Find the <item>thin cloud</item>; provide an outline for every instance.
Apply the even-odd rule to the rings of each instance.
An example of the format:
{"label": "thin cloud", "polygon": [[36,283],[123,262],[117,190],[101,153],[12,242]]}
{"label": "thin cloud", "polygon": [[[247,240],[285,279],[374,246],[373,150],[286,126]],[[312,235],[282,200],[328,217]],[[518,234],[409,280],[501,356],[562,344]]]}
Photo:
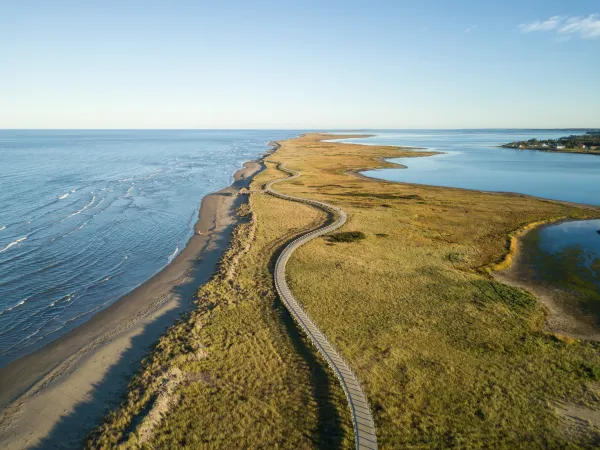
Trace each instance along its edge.
{"label": "thin cloud", "polygon": [[465,33],[469,33],[475,30],[478,26],[479,25],[473,25],[469,27],[464,30]]}
{"label": "thin cloud", "polygon": [[556,29],[560,26],[560,24],[564,19],[564,17],[558,16],[554,16],[544,21],[537,21],[527,24],[522,24],[518,26],[523,32],[544,31],[548,31]]}
{"label": "thin cloud", "polygon": [[567,40],[573,36],[578,36],[584,39],[593,39],[600,38],[600,14],[592,14],[586,17],[571,16],[573,17],[554,16],[544,21],[537,21],[519,25],[519,27],[524,33],[537,32],[555,32],[561,40]]}
{"label": "thin cloud", "polygon": [[600,14],[592,14],[586,18],[576,17],[569,18],[566,22],[563,27],[558,30],[560,34],[578,34],[585,39],[589,39],[600,38]]}

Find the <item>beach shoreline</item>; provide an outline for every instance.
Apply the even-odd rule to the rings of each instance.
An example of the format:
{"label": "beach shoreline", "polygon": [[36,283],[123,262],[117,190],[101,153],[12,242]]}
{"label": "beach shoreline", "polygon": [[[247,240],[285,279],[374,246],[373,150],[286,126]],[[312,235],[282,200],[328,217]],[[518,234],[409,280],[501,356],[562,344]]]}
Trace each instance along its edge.
{"label": "beach shoreline", "polygon": [[[14,448],[49,446],[57,444],[76,446],[89,430],[95,426],[108,408],[117,404],[130,378],[157,339],[183,314],[192,310],[195,291],[212,276],[223,253],[229,245],[232,231],[237,223],[236,210],[247,198],[235,195],[242,188],[248,188],[254,176],[264,169],[263,157],[247,163],[235,173],[233,182],[229,187],[203,197],[194,229],[194,234],[173,261],[138,287],[95,315],[85,323],[38,350],[14,361],[0,369],[0,406],[3,410],[0,419],[0,446]],[[69,422],[69,430],[63,430],[61,425]]]}

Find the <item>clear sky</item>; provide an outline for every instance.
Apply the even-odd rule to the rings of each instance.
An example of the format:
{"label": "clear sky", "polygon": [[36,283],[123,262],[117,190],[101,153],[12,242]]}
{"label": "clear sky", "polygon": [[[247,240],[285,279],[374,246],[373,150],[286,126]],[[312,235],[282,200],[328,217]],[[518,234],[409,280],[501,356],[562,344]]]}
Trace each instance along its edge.
{"label": "clear sky", "polygon": [[335,1],[331,0],[209,1],[139,1],[129,0],[61,1],[0,0],[0,128],[373,128],[600,127],[600,2],[596,0],[445,0]]}

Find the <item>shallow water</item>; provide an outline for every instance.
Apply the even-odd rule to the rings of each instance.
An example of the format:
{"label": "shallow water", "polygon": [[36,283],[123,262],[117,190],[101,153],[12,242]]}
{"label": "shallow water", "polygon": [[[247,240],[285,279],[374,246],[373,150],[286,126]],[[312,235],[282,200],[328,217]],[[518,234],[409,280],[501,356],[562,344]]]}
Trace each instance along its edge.
{"label": "shallow water", "polygon": [[0,366],[41,346],[79,325],[160,270],[183,248],[193,231],[202,197],[231,184],[233,174],[244,162],[257,157],[267,149],[267,141],[292,137],[298,132],[285,131],[16,131],[0,130]]}
{"label": "shallow water", "polygon": [[515,192],[546,198],[589,204],[600,205],[600,155],[569,154],[497,148],[502,144],[517,140],[555,138],[576,133],[576,131],[536,130],[407,130],[403,131],[373,131],[374,137],[362,139],[348,139],[342,141],[370,145],[389,145],[422,147],[444,153],[439,155],[419,158],[394,158],[389,161],[404,165],[407,169],[397,168],[381,169],[363,172],[368,176],[393,181],[449,187],[455,187],[488,191]]}
{"label": "shallow water", "polygon": [[547,225],[526,234],[522,240],[523,244],[523,269],[535,280],[566,290],[575,295],[569,295],[581,310],[596,315],[600,326],[600,233],[600,220],[588,220],[586,221],[568,221],[553,225]]}
{"label": "shallow water", "polygon": [[549,254],[560,255],[573,249],[581,251],[581,258],[578,265],[590,271],[598,278],[597,285],[600,290],[600,273],[598,273],[600,260],[600,220],[588,220],[586,221],[570,221],[544,227],[537,231],[537,236],[541,250]]}

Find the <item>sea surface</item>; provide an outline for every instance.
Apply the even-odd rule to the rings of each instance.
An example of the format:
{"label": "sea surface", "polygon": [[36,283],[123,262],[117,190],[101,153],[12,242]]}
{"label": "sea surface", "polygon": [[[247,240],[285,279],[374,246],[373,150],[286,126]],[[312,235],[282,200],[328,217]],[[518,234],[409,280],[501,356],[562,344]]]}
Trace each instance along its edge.
{"label": "sea surface", "polygon": [[348,139],[342,141],[370,145],[389,145],[421,147],[442,153],[434,156],[415,158],[394,158],[388,160],[408,167],[381,169],[363,172],[368,176],[392,181],[481,190],[520,193],[546,198],[587,204],[600,205],[600,155],[573,154],[498,148],[503,144],[518,140],[556,138],[582,132],[574,130],[404,130],[400,131],[366,131],[377,136],[363,139]]}
{"label": "sea surface", "polygon": [[172,260],[192,235],[202,197],[229,185],[235,172],[246,161],[256,158],[266,151],[268,141],[294,137],[298,131],[31,131],[0,130],[0,366],[38,348],[81,324],[160,270]]}

